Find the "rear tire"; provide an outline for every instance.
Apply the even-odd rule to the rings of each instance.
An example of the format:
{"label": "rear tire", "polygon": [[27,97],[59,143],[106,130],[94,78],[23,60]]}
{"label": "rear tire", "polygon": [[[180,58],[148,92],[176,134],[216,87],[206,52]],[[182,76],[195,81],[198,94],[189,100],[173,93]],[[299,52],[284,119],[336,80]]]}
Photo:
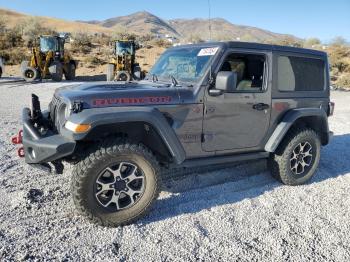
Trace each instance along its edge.
{"label": "rear tire", "polygon": [[28,67],[24,68],[22,72],[22,76],[25,80],[27,82],[31,82],[41,77],[40,76],[40,75],[37,69],[31,67]]}
{"label": "rear tire", "polygon": [[107,65],[106,80],[109,81],[113,81],[115,76],[115,65],[113,64],[109,64]]}
{"label": "rear tire", "polygon": [[138,81],[142,79],[142,74],[141,67],[139,65],[135,65],[134,67],[133,78],[134,80]]}
{"label": "rear tire", "polygon": [[[74,167],[72,176],[71,189],[73,200],[78,211],[94,222],[106,226],[120,226],[132,223],[146,214],[154,200],[158,197],[160,185],[160,180],[159,175],[160,171],[158,163],[152,153],[144,146],[140,144],[133,144],[126,141],[118,140],[110,141],[108,140],[90,153],[85,159],[81,161]],[[132,182],[136,182],[140,188],[135,188]]]}
{"label": "rear tire", "polygon": [[76,75],[76,69],[75,64],[71,63],[70,62],[67,66],[67,71],[65,73],[65,79],[68,80],[74,80]]}
{"label": "rear tire", "polygon": [[114,78],[118,81],[122,81],[129,82],[131,79],[131,75],[126,71],[120,71],[116,74],[116,78]]}
{"label": "rear tire", "polygon": [[63,67],[61,63],[56,61],[54,61],[49,68],[49,69],[51,76],[52,80],[58,82],[62,81],[63,77]]}
{"label": "rear tire", "polygon": [[288,133],[274,154],[270,156],[268,163],[272,174],[279,181],[287,185],[299,185],[303,184],[312,178],[319,164],[321,147],[320,138],[314,130],[306,128],[295,128]]}

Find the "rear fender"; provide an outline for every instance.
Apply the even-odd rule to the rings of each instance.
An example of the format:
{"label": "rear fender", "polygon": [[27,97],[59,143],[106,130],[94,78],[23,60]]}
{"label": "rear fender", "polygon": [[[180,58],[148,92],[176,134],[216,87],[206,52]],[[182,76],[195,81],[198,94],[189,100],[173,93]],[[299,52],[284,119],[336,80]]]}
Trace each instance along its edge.
{"label": "rear fender", "polygon": [[293,109],[288,111],[284,116],[281,121],[277,126],[275,130],[272,134],[265,146],[265,151],[270,152],[275,152],[275,151],[287,133],[294,124],[302,120],[309,125],[321,135],[322,144],[327,144],[329,139],[328,137],[329,131],[327,115],[325,111],[319,108],[300,108],[298,109]]}

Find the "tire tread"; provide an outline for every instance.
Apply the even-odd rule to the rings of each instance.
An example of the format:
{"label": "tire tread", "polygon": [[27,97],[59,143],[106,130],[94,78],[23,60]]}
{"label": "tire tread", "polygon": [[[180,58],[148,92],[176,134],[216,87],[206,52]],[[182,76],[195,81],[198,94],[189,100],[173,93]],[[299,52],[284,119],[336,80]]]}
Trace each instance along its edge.
{"label": "tire tread", "polygon": [[275,153],[270,156],[269,161],[269,165],[272,176],[280,182],[287,185],[299,185],[294,178],[288,175],[289,169],[289,156],[285,153],[290,151],[294,145],[293,141],[296,141],[303,137],[311,137],[316,140],[319,140],[319,136],[313,129],[304,127],[293,127],[287,134],[277,149]]}
{"label": "tire tread", "polygon": [[[93,222],[103,226],[122,226],[130,224],[136,221],[147,214],[151,205],[158,196],[160,192],[161,177],[159,176],[160,172],[159,164],[151,151],[142,144],[134,144],[127,140],[115,139],[108,140],[105,140],[97,146],[90,149],[90,151],[86,153],[86,157],[75,165],[73,169],[72,175],[71,190],[74,203],[78,212],[86,217]],[[100,160],[104,155],[108,154],[113,157],[117,154],[126,154],[124,153],[141,155],[149,161],[155,170],[156,187],[153,193],[153,199],[136,215],[120,223],[117,223],[110,221],[103,220],[99,217],[94,215],[84,204],[84,199],[81,197],[83,189],[83,182],[88,174],[88,170],[92,169],[95,162]]]}

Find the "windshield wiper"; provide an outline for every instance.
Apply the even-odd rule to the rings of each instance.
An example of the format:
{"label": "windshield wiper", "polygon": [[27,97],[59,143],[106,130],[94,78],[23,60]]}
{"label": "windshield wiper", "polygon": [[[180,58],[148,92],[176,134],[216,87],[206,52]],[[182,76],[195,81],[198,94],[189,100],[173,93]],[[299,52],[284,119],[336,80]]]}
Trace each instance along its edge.
{"label": "windshield wiper", "polygon": [[173,75],[169,75],[170,79],[171,77],[172,85],[170,86],[174,87],[178,86],[178,81],[176,79]]}
{"label": "windshield wiper", "polygon": [[158,78],[156,74],[152,74],[152,82],[158,82]]}

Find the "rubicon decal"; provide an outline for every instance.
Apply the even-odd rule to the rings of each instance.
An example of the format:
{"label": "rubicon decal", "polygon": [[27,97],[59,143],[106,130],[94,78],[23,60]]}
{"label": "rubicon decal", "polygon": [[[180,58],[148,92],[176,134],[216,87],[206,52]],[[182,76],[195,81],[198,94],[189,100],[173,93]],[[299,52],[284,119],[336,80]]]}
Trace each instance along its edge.
{"label": "rubicon decal", "polygon": [[170,103],[172,99],[170,96],[153,96],[151,97],[147,97],[127,98],[109,98],[103,99],[105,98],[99,99],[94,99],[91,103],[95,106],[102,106],[115,105],[122,104],[120,105],[131,104],[159,104]]}

